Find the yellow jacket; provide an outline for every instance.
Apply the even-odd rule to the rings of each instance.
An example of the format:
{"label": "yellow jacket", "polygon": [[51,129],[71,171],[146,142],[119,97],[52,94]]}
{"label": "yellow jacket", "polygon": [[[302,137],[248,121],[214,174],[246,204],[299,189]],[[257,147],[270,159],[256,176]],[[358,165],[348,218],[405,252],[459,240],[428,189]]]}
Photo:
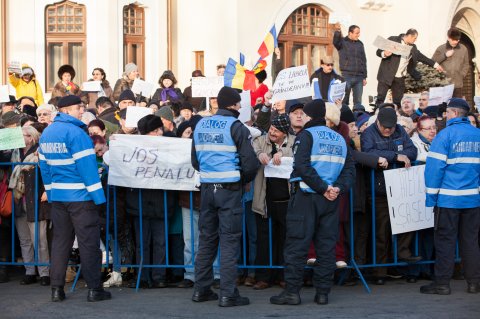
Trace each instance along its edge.
{"label": "yellow jacket", "polygon": [[27,83],[23,79],[15,77],[15,74],[9,74],[9,80],[12,85],[16,90],[16,97],[17,99],[24,96],[29,96],[33,98],[38,106],[44,103],[43,93],[38,80],[33,77],[31,81]]}

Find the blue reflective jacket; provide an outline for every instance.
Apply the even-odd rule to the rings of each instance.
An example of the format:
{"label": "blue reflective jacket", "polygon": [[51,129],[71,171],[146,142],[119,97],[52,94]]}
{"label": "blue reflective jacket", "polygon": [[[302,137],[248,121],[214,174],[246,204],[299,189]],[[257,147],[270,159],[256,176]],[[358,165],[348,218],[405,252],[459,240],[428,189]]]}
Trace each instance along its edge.
{"label": "blue reflective jacket", "polygon": [[[341,135],[325,126],[315,126],[306,129],[311,135],[313,139],[310,158],[311,165],[323,181],[329,185],[333,185],[337,180],[344,166],[347,154],[347,146],[345,141]],[[312,188],[302,181],[302,178],[297,176],[290,181],[300,181],[300,189],[305,192],[312,193],[316,193]]]}
{"label": "blue reflective jacket", "polygon": [[436,206],[446,208],[471,208],[480,207],[480,195],[479,191],[480,175],[480,130],[472,126],[469,122],[468,118],[454,118],[447,121],[447,127],[440,132],[432,142],[427,158],[425,171],[426,197],[426,207]]}
{"label": "blue reflective jacket", "polygon": [[39,161],[42,177],[49,202],[55,201],[66,202],[76,202],[93,200],[97,205],[106,202],[105,197],[99,177],[93,143],[88,135],[83,131],[84,123],[77,119],[69,115],[59,112],[55,118],[53,123],[45,129],[40,139],[38,151],[39,155]]}
{"label": "blue reflective jacket", "polygon": [[194,131],[194,138],[195,148],[200,170],[200,179],[201,183],[231,183],[240,181],[240,176],[239,159],[236,146],[232,138],[231,131],[232,124],[238,120],[234,117],[228,116],[215,115],[215,116],[203,118],[197,125]]}

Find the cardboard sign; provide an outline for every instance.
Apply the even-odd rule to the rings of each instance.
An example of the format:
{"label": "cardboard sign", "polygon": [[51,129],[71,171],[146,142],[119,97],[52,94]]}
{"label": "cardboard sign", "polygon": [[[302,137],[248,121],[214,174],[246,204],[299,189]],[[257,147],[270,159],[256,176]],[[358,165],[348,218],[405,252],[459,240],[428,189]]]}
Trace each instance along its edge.
{"label": "cardboard sign", "polygon": [[120,135],[114,134],[110,141],[109,158],[109,166],[108,183],[112,185],[136,188],[194,191],[198,190],[197,186],[200,185],[198,172],[193,169],[191,162],[191,139],[158,136],[132,135]]}
{"label": "cardboard sign", "polygon": [[281,70],[276,79],[272,89],[273,94],[272,101],[287,100],[295,99],[304,97],[311,96],[311,88],[309,78],[308,70],[306,65],[301,65],[303,66],[294,67]]}
{"label": "cardboard sign", "polygon": [[400,43],[386,39],[378,35],[373,43],[374,46],[382,50],[391,52],[394,54],[408,57],[412,48],[412,46]]}
{"label": "cardboard sign", "polygon": [[21,62],[17,60],[14,60],[10,62],[8,66],[8,72],[13,73],[20,75],[22,74],[22,64]]}
{"label": "cardboard sign", "polygon": [[15,128],[6,128],[0,129],[0,151],[3,150],[7,150],[19,148],[23,148],[25,147],[25,143],[21,127],[17,127]]}
{"label": "cardboard sign", "polygon": [[433,208],[424,206],[426,199],[424,173],[425,169],[425,164],[408,168],[401,168],[384,171],[385,181],[392,233],[396,234],[414,231],[427,228],[433,227],[434,223]]}
{"label": "cardboard sign", "polygon": [[102,90],[101,83],[101,81],[86,81],[88,82],[83,82],[82,87],[82,91],[87,92],[98,92]]}
{"label": "cardboard sign", "polygon": [[214,77],[194,77],[191,79],[192,83],[192,97],[216,97],[221,89],[224,85],[224,76],[216,76]]}
{"label": "cardboard sign", "polygon": [[145,107],[143,107],[129,106],[128,108],[127,106],[126,120],[126,124],[125,122],[126,127],[135,128],[137,127],[137,124],[139,120],[145,116],[153,113],[153,109]]}
{"label": "cardboard sign", "polygon": [[452,98],[454,89],[454,85],[453,84],[442,87],[431,87],[429,90],[429,99],[428,104],[429,106],[434,105],[438,105],[444,102],[446,103]]}
{"label": "cardboard sign", "polygon": [[153,90],[154,86],[154,84],[146,82],[146,81],[137,78],[134,81],[131,89],[133,93],[146,97],[150,96]]}
{"label": "cardboard sign", "polygon": [[346,86],[346,82],[342,82],[340,83],[333,83],[330,87],[328,94],[328,101],[334,103],[338,100],[343,100],[345,94]]}

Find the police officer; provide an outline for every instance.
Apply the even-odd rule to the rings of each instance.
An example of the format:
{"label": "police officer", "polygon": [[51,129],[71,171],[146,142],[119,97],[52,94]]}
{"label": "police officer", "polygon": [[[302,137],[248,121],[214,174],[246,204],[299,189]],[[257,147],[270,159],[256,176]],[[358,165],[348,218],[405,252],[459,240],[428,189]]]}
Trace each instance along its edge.
{"label": "police officer", "polygon": [[76,234],[78,240],[80,253],[82,257],[82,272],[88,287],[87,300],[91,302],[111,299],[111,294],[103,289],[100,275],[101,263],[99,216],[97,205],[103,204],[106,200],[97,171],[97,163],[92,141],[84,130],[85,126],[80,120],[83,111],[80,98],[74,95],[61,98],[58,104],[59,111],[52,124],[47,127],[40,138],[39,159],[41,172],[48,200],[52,204],[51,215],[53,226],[53,233],[51,261],[51,269],[52,301],[57,302],[65,299],[64,285],[65,281],[65,274],[72,245]]}
{"label": "police officer", "polygon": [[201,203],[199,219],[199,248],[195,263],[195,287],[192,301],[199,302],[218,299],[218,295],[211,290],[213,279],[212,265],[220,245],[220,295],[219,306],[225,307],[245,305],[249,304],[249,298],[241,297],[236,286],[238,251],[241,242],[242,228],[242,185],[254,179],[260,164],[253,150],[249,131],[238,119],[241,98],[237,91],[228,87],[223,87],[219,92],[217,100],[219,109],[215,116],[204,118],[197,123],[194,133],[192,147],[192,166],[200,172],[201,190]]}
{"label": "police officer", "polygon": [[451,293],[449,282],[454,269],[456,242],[458,238],[467,284],[467,292],[472,293],[480,293],[480,251],[478,239],[480,228],[480,196],[479,192],[480,178],[480,130],[470,124],[467,115],[470,108],[465,99],[451,98],[447,106],[447,127],[441,131],[432,142],[427,158],[425,171],[426,197],[426,207],[438,207],[435,216],[434,241],[436,256],[436,260],[434,268],[435,276],[434,283],[420,287],[420,293],[447,295]]}
{"label": "police officer", "polygon": [[319,304],[327,304],[336,264],[335,251],[339,223],[338,206],[338,196],[347,191],[354,182],[355,174],[355,167],[345,141],[341,135],[326,127],[325,116],[325,102],[319,98],[304,105],[304,111],[309,119],[304,128],[297,136],[294,146],[294,165],[291,177],[292,191],[286,218],[287,229],[284,255],[286,288],[280,295],[271,297],[270,302],[274,304],[297,305],[301,303],[299,292],[303,282],[303,272],[310,244],[313,240],[317,259],[315,263],[313,280],[316,290],[315,301]]}

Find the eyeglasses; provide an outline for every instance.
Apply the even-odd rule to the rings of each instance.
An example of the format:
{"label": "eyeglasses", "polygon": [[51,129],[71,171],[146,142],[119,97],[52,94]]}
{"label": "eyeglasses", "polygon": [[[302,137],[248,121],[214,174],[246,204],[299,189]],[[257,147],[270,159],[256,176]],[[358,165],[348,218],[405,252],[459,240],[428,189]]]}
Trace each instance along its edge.
{"label": "eyeglasses", "polygon": [[332,63],[328,63],[330,64],[325,64],[323,65],[332,67],[335,65]]}
{"label": "eyeglasses", "polygon": [[41,116],[49,116],[52,114],[50,113],[39,113],[36,115]]}

